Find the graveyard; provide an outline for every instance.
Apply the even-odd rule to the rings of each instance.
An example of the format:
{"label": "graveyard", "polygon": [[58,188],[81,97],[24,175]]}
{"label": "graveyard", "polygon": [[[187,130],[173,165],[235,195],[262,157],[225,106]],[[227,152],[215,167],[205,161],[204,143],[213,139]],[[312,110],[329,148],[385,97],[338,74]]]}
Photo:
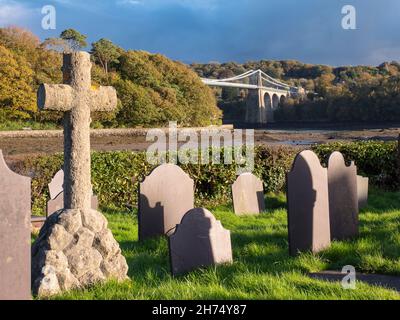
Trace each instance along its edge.
{"label": "graveyard", "polygon": [[85,290],[71,291],[53,298],[58,299],[138,299],[142,300],[173,299],[295,299],[399,299],[398,292],[381,287],[358,283],[357,290],[343,290],[340,284],[314,280],[309,277],[308,273],[321,271],[327,269],[338,269],[349,263],[366,272],[393,275],[399,274],[398,253],[398,224],[400,212],[397,208],[400,204],[398,193],[384,192],[375,189],[370,196],[370,206],[360,214],[360,238],[354,241],[333,243],[331,248],[317,255],[306,253],[292,259],[288,253],[286,211],[284,194],[266,196],[268,210],[260,216],[240,217],[234,215],[232,206],[222,206],[211,210],[232,233],[233,265],[213,267],[195,271],[181,277],[173,277],[170,272],[167,241],[163,238],[149,240],[142,244],[138,243],[138,230],[136,213],[111,210],[105,210],[111,229],[121,246],[123,254],[127,259],[131,279],[123,283],[111,282]]}
{"label": "graveyard", "polygon": [[[80,300],[129,299],[149,300],[178,299],[254,299],[353,299],[357,300],[372,299],[400,299],[395,283],[383,284],[357,282],[357,290],[344,290],[340,281],[331,282],[315,279],[310,275],[326,270],[339,270],[346,265],[353,265],[358,272],[396,277],[399,273],[399,232],[400,206],[399,193],[376,185],[371,185],[367,205],[359,211],[359,234],[353,239],[332,242],[329,247],[315,253],[306,251],[294,256],[289,254],[287,200],[284,187],[273,190],[266,188],[262,205],[256,194],[252,201],[260,212],[251,214],[237,214],[232,195],[239,184],[232,166],[220,165],[218,169],[204,172],[204,176],[215,178],[221,175],[221,169],[225,168],[228,182],[226,188],[218,191],[214,185],[214,196],[196,192],[194,199],[187,199],[191,205],[207,207],[224,228],[230,231],[232,254],[232,262],[204,268],[197,268],[179,275],[172,275],[169,251],[168,237],[152,237],[141,241],[138,212],[140,199],[137,195],[145,177],[151,176],[154,168],[150,166],[143,168],[144,154],[128,152],[111,152],[107,153],[92,153],[93,193],[99,197],[99,209],[106,217],[109,227],[120,246],[128,266],[128,278],[121,282],[113,280],[79,289],[74,289],[48,297],[35,297],[35,299],[76,299]],[[36,215],[45,214],[46,208],[40,198],[51,201],[49,184],[54,183],[63,160],[61,154],[26,160],[25,169],[17,169],[22,173],[35,169],[39,174],[33,180],[33,209]],[[380,173],[379,183],[383,183],[381,175],[386,172],[387,178],[393,167],[387,166],[374,170],[369,166],[378,159],[367,155],[363,158],[360,147],[370,152],[373,148],[379,156],[387,152],[387,158],[395,161],[397,144],[373,143],[365,144],[323,145],[314,150],[321,158],[327,159],[333,150],[339,150],[348,156],[357,152],[356,163],[361,163],[363,172]],[[287,150],[284,158],[282,149],[277,151],[283,159],[275,159],[276,167],[284,172],[289,171],[298,150]],[[256,163],[256,171],[260,177],[268,177],[272,180],[262,179],[270,185],[281,175],[272,173],[268,164],[261,161]],[[198,166],[183,166],[177,174],[194,176]],[[199,176],[194,182],[198,191],[206,178]],[[260,149],[259,154],[265,157],[274,151]],[[109,186],[119,181],[121,189],[113,190]],[[38,232],[32,232],[32,244],[38,237]],[[36,190],[42,188],[43,192],[40,197]],[[132,182],[131,176],[137,177],[137,183]],[[252,192],[260,189],[258,182]],[[133,206],[125,205],[132,200]]]}
{"label": "graveyard", "polygon": [[[316,145],[309,149],[290,147],[269,148],[261,146],[254,148],[254,168],[248,172],[237,173],[240,163],[203,163],[199,160],[187,163],[174,163],[175,154],[171,151],[166,155],[170,163],[150,164],[146,152],[115,151],[111,152],[91,152],[90,143],[91,113],[96,111],[109,112],[117,108],[117,94],[113,86],[93,87],[91,79],[91,62],[89,53],[79,51],[63,55],[63,84],[42,84],[38,90],[37,105],[43,111],[64,112],[64,150],[62,154],[30,157],[10,168],[0,151],[0,228],[1,242],[0,273],[13,275],[0,278],[0,299],[97,299],[102,300],[245,299],[251,300],[270,299],[399,299],[400,202],[398,193],[400,150],[399,143],[375,141]],[[364,280],[354,282],[348,287],[348,272],[341,273],[343,281],[332,281],[324,277],[324,272],[339,273],[350,266]],[[235,153],[237,146],[232,150],[218,149],[218,156]],[[202,151],[215,158],[215,148]]]}

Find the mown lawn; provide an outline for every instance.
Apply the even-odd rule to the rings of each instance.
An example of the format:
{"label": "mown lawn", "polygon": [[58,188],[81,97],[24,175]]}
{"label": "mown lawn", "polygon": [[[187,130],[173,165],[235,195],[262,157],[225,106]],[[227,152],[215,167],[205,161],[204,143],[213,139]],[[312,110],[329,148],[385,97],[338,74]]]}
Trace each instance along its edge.
{"label": "mown lawn", "polygon": [[354,241],[333,243],[331,248],[317,255],[305,253],[293,258],[288,255],[287,226],[284,195],[267,197],[268,209],[267,213],[254,217],[238,217],[233,214],[230,207],[215,208],[213,212],[231,232],[234,260],[233,265],[220,266],[196,271],[181,277],[171,277],[169,270],[168,248],[166,239],[156,239],[142,243],[138,242],[136,215],[127,213],[117,213],[110,210],[105,210],[111,228],[122,249],[130,267],[129,275],[132,279],[122,283],[111,282],[86,290],[70,292],[54,298],[62,299],[223,299],[400,299],[400,295],[395,291],[358,282],[356,290],[344,290],[339,283],[332,283],[310,279],[307,273],[328,270],[341,270],[344,265],[353,265],[358,272],[380,273],[400,276],[400,193],[390,193],[373,190],[370,199],[370,206],[360,214],[360,237]]}

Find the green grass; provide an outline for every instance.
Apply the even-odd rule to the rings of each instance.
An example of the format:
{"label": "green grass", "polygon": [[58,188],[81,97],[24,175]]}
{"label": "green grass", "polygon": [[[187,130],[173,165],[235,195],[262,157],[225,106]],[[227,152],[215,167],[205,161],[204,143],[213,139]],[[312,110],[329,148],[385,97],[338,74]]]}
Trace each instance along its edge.
{"label": "green grass", "polygon": [[14,121],[8,120],[6,121],[0,121],[0,131],[14,131],[21,130],[25,128],[29,128],[33,130],[49,130],[60,129],[61,127],[55,123],[49,122],[24,121]]}
{"label": "green grass", "polygon": [[343,266],[351,264],[356,267],[357,272],[364,272],[400,275],[400,194],[373,190],[370,199],[370,206],[360,214],[360,236],[353,241],[333,243],[330,249],[316,255],[305,253],[293,258],[288,255],[287,227],[284,195],[267,197],[268,212],[259,216],[247,217],[236,217],[229,206],[214,208],[213,212],[226,228],[231,230],[234,264],[198,270],[179,277],[171,277],[169,270],[169,263],[167,242],[165,238],[150,240],[143,243],[138,242],[136,215],[105,210],[111,228],[122,249],[129,265],[129,275],[131,279],[123,283],[110,282],[85,290],[69,292],[54,298],[62,299],[223,299],[399,299],[400,295],[395,291],[358,282],[356,290],[344,290],[339,283],[332,283],[311,279],[306,275],[310,272],[315,272],[331,269],[341,270]]}

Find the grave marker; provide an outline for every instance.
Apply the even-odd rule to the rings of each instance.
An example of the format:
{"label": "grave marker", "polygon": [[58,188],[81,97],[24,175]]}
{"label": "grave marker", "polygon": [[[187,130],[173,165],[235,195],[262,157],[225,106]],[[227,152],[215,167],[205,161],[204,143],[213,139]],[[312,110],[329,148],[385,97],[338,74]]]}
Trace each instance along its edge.
{"label": "grave marker", "polygon": [[[47,203],[46,213],[48,217],[58,211],[64,208],[64,191],[63,187],[64,175],[64,170],[59,170],[55,175],[51,182],[48,186],[49,187],[50,199]],[[91,191],[92,196],[91,197],[91,208],[94,210],[98,210],[98,200],[97,196],[93,195],[93,191]]]}
{"label": "grave marker", "polygon": [[48,186],[49,189],[50,199],[54,200],[58,195],[64,191],[64,186],[63,188],[64,180],[64,172],[63,170],[59,170],[55,175],[51,181]]}
{"label": "grave marker", "polygon": [[38,91],[38,105],[40,109],[61,111],[65,113],[64,120],[64,209],[51,216],[40,231],[39,237],[32,247],[32,280],[34,293],[40,296],[47,296],[52,295],[75,288],[86,287],[111,278],[117,280],[125,280],[127,276],[128,266],[119,246],[108,227],[108,223],[106,219],[101,213],[91,209],[91,186],[90,133],[91,111],[113,111],[117,105],[117,98],[115,89],[111,87],[101,87],[94,89],[91,85],[91,68],[90,55],[85,52],[76,52],[64,55],[63,64],[64,85],[41,85]]}
{"label": "grave marker", "polygon": [[288,225],[289,237],[289,250],[291,255],[295,255],[299,252],[310,250],[315,253],[320,251],[330,246],[329,202],[327,169],[322,167],[316,154],[311,151],[302,151],[295,159],[292,169],[287,176]]}
{"label": "grave marker", "polygon": [[265,204],[263,182],[258,178],[254,175],[250,173],[244,173],[238,177],[232,187],[232,195],[234,208],[234,212],[238,215],[254,214],[258,214],[265,211]]}
{"label": "grave marker", "polygon": [[362,209],[368,206],[369,185],[369,178],[361,176],[357,176],[357,191],[358,195],[359,209]]}
{"label": "grave marker", "polygon": [[11,171],[5,163],[2,152],[0,149],[0,300],[31,300],[31,294],[31,222],[31,179],[27,177],[21,176]]}
{"label": "grave marker", "polygon": [[180,167],[172,164],[164,164],[153,170],[153,172],[140,184],[139,191],[139,209],[138,213],[139,227],[139,240],[144,240],[153,237],[165,235],[171,233],[178,223],[179,224],[186,212],[194,207],[194,182]]}
{"label": "grave marker", "polygon": [[221,222],[216,220],[212,213],[205,209],[201,208],[195,208],[186,213],[181,222],[177,227],[174,234],[169,237],[169,249],[172,274],[175,275],[188,272],[197,268],[204,267],[226,263],[232,263],[232,253],[230,231],[223,228]]}
{"label": "grave marker", "polygon": [[353,162],[347,167],[343,155],[339,152],[335,152],[330,155],[328,166],[328,180],[329,202],[330,221],[331,231],[331,240],[345,240],[355,237],[358,233],[358,226],[359,222],[358,215],[359,210],[358,205],[357,180],[357,168]]}

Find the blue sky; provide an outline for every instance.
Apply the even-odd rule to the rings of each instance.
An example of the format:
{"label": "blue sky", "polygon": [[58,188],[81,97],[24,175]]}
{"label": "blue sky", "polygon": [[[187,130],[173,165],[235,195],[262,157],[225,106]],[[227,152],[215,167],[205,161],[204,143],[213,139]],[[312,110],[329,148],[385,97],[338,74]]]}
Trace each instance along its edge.
{"label": "blue sky", "polygon": [[[400,60],[400,0],[104,0],[100,1],[90,0],[0,0],[0,26],[12,24],[27,27],[43,39],[60,35],[61,31],[67,28],[74,28],[87,35],[90,43],[103,37],[107,38],[126,49],[137,49],[161,53],[173,59],[186,62],[233,61],[243,62],[248,60],[271,59],[281,60],[294,59],[309,63],[317,63],[335,65],[379,64],[384,61]],[[57,30],[42,30],[41,25],[41,8],[47,4],[55,5],[57,12]],[[357,13],[357,30],[344,30],[341,25],[342,15],[341,8],[348,4],[355,6]]]}

